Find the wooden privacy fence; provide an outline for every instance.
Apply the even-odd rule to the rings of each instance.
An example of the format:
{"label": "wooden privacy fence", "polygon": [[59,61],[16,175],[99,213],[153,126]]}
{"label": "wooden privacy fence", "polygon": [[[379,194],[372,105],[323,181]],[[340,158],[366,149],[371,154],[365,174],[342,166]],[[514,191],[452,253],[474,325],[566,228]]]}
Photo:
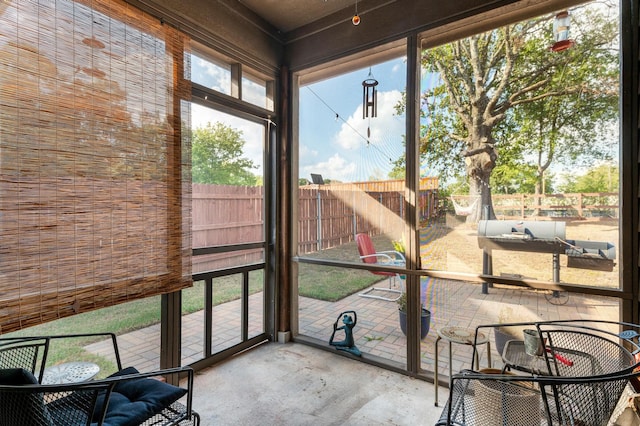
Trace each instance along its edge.
{"label": "wooden privacy fence", "polygon": [[[619,216],[619,193],[566,193],[562,194],[492,194],[493,207],[496,215],[499,219],[522,219],[533,216],[574,218],[607,217],[615,218]],[[451,198],[458,204],[466,205],[473,201],[468,195],[452,195]]]}
{"label": "wooden privacy fence", "polygon": [[[404,180],[390,180],[388,181],[362,182],[345,184],[311,185],[299,187],[298,254],[304,254],[338,246],[353,241],[358,232],[367,232],[373,235],[384,233],[401,237],[405,214],[404,191]],[[264,240],[264,198],[263,187],[255,187],[194,184],[192,193],[193,247],[197,248],[239,244]],[[565,217],[618,217],[618,193],[570,193],[564,194],[549,194],[537,196],[533,194],[494,194],[492,198],[495,212],[499,219],[525,218],[532,216]],[[193,259],[193,272],[201,272],[263,260],[261,248],[239,252],[221,253],[198,256]],[[418,200],[420,220],[424,223],[438,216],[438,180],[433,178],[421,180]],[[469,196],[451,196],[462,204],[469,201]]]}
{"label": "wooden privacy fence", "polygon": [[[392,181],[366,182],[349,184],[309,185],[299,188],[298,251],[303,254],[337,246],[354,240],[356,232],[369,232],[373,234],[392,232],[400,238],[405,214],[404,207],[404,180]],[[198,248],[237,244],[264,240],[264,198],[263,187],[257,187],[193,184],[192,197],[192,211],[193,247]],[[198,256],[193,259],[193,273],[238,265],[243,263],[262,260],[262,249],[241,252],[221,253]],[[418,200],[421,220],[427,221],[437,216],[437,179],[430,178],[421,180]]]}
{"label": "wooden privacy fence", "polygon": [[[221,246],[260,241],[264,240],[264,196],[263,187],[199,184],[192,184],[192,247],[197,248]],[[249,250],[210,254],[192,257],[192,273],[204,272],[263,260],[262,249]]]}
{"label": "wooden privacy fence", "polygon": [[[323,185],[309,185],[299,188],[299,220],[298,225],[299,253],[303,254],[338,246],[355,240],[355,234],[362,232],[367,232],[372,235],[387,233],[401,237],[404,223],[404,180],[399,180],[381,181]],[[420,219],[425,222],[437,216],[437,178],[421,179],[418,200]]]}

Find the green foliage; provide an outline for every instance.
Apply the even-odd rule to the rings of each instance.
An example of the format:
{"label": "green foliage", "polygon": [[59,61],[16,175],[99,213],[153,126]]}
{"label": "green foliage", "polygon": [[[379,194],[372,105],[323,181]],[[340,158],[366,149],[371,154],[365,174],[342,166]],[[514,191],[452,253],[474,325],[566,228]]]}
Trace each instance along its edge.
{"label": "green foliage", "polygon": [[399,311],[406,312],[407,306],[407,296],[406,292],[403,292],[400,297],[397,301]]}
{"label": "green foliage", "polygon": [[393,240],[392,243],[394,250],[400,253],[405,253],[406,250],[405,245],[403,240]]}
{"label": "green foliage", "polygon": [[[618,84],[619,64],[616,44],[617,22],[596,11],[585,8],[573,14],[572,32],[579,33],[579,42],[569,50],[559,53],[555,72],[548,74],[546,85],[532,93],[533,98],[540,97],[536,101],[523,104],[514,109],[513,119],[520,125],[511,141],[520,156],[536,159],[536,182],[539,186],[547,169],[554,163],[575,167],[576,164],[591,164],[600,159],[606,159],[612,145],[617,143],[616,123],[618,118]],[[526,54],[537,63],[542,62],[545,55],[529,45]],[[552,35],[548,29],[540,37],[532,39],[528,44],[538,44]],[[563,96],[544,96],[548,93],[563,93]]]}
{"label": "green foliage", "polygon": [[253,175],[252,170],[257,168],[251,160],[243,157],[243,150],[245,142],[242,138],[242,132],[217,121],[215,124],[208,123],[205,127],[194,129],[192,137],[192,180],[196,183],[206,183],[224,185],[256,185],[257,181],[256,176]]}
{"label": "green foliage", "polygon": [[468,177],[458,174],[453,182],[446,184],[441,185],[438,191],[440,197],[448,197],[451,195],[464,195],[469,194],[469,190]]}
{"label": "green foliage", "polygon": [[401,161],[397,160],[394,162],[394,166],[392,170],[388,173],[388,177],[391,179],[399,179],[403,180],[405,179],[406,171],[404,161],[404,157],[401,157]]}
{"label": "green foliage", "polygon": [[[535,187],[538,180],[536,166],[529,164],[499,164],[493,171],[491,178],[492,193],[497,194],[515,194],[520,193],[531,194],[535,193]],[[545,184],[545,193],[553,192],[553,175],[549,173],[544,175]]]}
{"label": "green foliage", "polygon": [[570,193],[589,193],[612,192],[618,192],[619,188],[619,171],[618,167],[610,164],[604,164],[590,169],[584,174],[578,176],[569,174],[563,175],[567,183],[560,185],[560,191]]}
{"label": "green foliage", "polygon": [[[592,7],[588,5],[573,10],[571,33],[578,41],[574,47],[563,52],[550,52],[552,15],[517,23],[424,51],[422,58],[423,69],[433,82],[422,94],[422,115],[426,124],[421,127],[420,156],[445,180],[466,172],[473,192],[486,190],[487,175],[491,177],[491,186],[502,192],[531,192],[532,184],[549,191],[550,175],[546,172],[552,164],[591,164],[611,151],[605,148],[617,140],[610,124],[617,120],[618,86],[618,51],[617,8]],[[405,163],[402,159],[396,162],[397,167]],[[398,104],[397,109],[402,110],[405,104]]]}
{"label": "green foliage", "polygon": [[[407,293],[403,291],[399,298],[396,302],[398,306],[398,309],[403,312],[406,312],[407,306]],[[421,309],[425,309],[423,304],[421,302]]]}

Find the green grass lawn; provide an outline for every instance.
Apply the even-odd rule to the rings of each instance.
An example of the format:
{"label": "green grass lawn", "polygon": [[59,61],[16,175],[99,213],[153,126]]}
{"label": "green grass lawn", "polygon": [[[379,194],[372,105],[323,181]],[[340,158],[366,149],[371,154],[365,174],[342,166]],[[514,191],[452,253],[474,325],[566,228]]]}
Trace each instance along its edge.
{"label": "green grass lawn", "polygon": [[312,298],[334,302],[370,286],[374,283],[384,278],[362,270],[339,268],[310,264],[299,264],[299,295]]}
{"label": "green grass lawn", "polygon": [[[299,295],[322,300],[334,302],[368,287],[385,278],[363,270],[299,263],[298,268]],[[308,257],[346,261],[360,262],[357,246],[354,241],[337,247],[306,255]],[[391,242],[383,236],[373,237],[374,245],[382,250],[392,250]]]}

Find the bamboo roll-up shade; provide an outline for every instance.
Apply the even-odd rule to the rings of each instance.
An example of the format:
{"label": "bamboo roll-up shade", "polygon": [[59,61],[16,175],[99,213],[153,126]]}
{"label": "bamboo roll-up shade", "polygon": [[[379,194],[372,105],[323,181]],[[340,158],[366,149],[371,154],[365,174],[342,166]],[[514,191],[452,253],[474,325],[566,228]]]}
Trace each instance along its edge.
{"label": "bamboo roll-up shade", "polygon": [[180,127],[189,121],[190,85],[184,77],[184,49],[189,43],[181,33],[122,1],[106,0],[1,0],[0,11],[0,334],[51,320],[144,297],[176,291],[191,285],[190,161],[188,133]]}

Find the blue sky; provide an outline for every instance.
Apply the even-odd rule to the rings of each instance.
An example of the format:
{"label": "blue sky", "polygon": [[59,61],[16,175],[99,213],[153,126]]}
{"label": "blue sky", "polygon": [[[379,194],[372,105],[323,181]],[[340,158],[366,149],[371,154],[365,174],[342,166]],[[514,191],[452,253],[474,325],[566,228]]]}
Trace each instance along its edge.
{"label": "blue sky", "polygon": [[392,168],[392,164],[403,152],[403,136],[405,132],[405,117],[396,115],[394,108],[400,99],[405,88],[406,74],[406,58],[400,58],[372,66],[371,73],[378,82],[378,98],[377,117],[362,119],[363,80],[369,77],[369,67],[300,88],[300,100],[299,177],[310,179],[310,173],[319,173],[325,178],[347,182],[368,180],[373,177],[384,179]]}

